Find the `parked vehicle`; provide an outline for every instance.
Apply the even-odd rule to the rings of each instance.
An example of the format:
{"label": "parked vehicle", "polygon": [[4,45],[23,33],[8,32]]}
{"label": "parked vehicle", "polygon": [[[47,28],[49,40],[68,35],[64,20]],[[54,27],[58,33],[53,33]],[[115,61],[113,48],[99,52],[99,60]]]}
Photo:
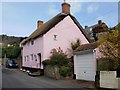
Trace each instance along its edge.
{"label": "parked vehicle", "polygon": [[8,59],[6,62],[6,68],[11,68],[9,67],[14,68],[18,68],[18,64],[13,60],[12,59]]}

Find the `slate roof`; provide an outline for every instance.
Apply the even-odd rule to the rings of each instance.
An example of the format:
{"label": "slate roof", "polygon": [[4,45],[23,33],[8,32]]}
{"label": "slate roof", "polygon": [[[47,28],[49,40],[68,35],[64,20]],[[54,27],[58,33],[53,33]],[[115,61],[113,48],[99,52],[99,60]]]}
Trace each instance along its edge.
{"label": "slate roof", "polygon": [[73,16],[70,14],[60,13],[45,23],[40,27],[33,32],[29,37],[21,42],[21,44],[23,44],[30,40],[30,39],[34,39],[45,34],[46,33],[58,23],[65,18],[65,17],[70,16],[71,18],[81,31],[88,41],[90,42],[90,37],[89,36],[82,27],[74,16]]}

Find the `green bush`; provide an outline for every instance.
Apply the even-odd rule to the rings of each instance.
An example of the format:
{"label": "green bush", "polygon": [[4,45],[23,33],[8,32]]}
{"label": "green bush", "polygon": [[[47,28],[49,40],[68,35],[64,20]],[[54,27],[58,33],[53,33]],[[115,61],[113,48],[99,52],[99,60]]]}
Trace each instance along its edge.
{"label": "green bush", "polygon": [[19,47],[7,47],[6,50],[6,57],[9,58],[17,58],[21,52],[21,48]]}
{"label": "green bush", "polygon": [[71,70],[70,67],[62,66],[61,66],[59,71],[61,76],[65,77],[70,76],[71,76],[72,72],[71,74]]}
{"label": "green bush", "polygon": [[49,59],[47,59],[42,62],[44,66],[49,65],[53,65],[53,62]]}
{"label": "green bush", "polygon": [[117,69],[117,77],[120,77],[120,64]]}
{"label": "green bush", "polygon": [[70,60],[70,59],[67,58],[67,57],[60,48],[56,50],[55,48],[52,52],[52,56],[51,54],[50,59],[45,60],[42,62],[44,66],[48,65],[55,66],[55,65],[59,67],[59,71],[61,76],[66,77],[67,76],[71,76],[71,72],[72,72],[71,68],[72,64]]}
{"label": "green bush", "polygon": [[4,56],[6,52],[6,48],[2,47],[0,49],[0,58],[4,58]]}
{"label": "green bush", "polygon": [[78,39],[77,38],[76,42],[72,42],[71,45],[72,50],[76,50],[80,45],[80,40]]}
{"label": "green bush", "polygon": [[21,48],[19,47],[12,46],[8,47],[1,47],[0,50],[0,58],[4,58],[4,57],[6,53],[6,57],[9,58],[16,58],[20,55],[21,51]]}
{"label": "green bush", "polygon": [[50,56],[50,59],[48,59],[42,62],[44,66],[45,65],[53,65],[54,66],[55,65],[60,66],[64,66],[70,63],[70,59],[67,58],[67,57],[59,47],[58,52],[55,48],[51,53],[53,54]]}
{"label": "green bush", "polygon": [[100,71],[112,71],[116,70],[116,65],[114,61],[115,60],[113,60],[110,58],[100,58],[98,59],[97,60],[97,70]]}

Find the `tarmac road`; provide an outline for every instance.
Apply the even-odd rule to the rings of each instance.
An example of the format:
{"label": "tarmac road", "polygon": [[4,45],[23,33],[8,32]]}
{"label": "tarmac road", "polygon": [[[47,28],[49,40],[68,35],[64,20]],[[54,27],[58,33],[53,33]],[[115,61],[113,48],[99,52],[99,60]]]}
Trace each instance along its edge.
{"label": "tarmac road", "polygon": [[35,88],[33,89],[38,88],[81,88],[78,90],[93,90],[91,89],[82,88],[82,86],[74,80],[56,80],[43,76],[34,77],[28,76],[26,72],[21,71],[18,69],[13,69],[3,68],[2,71],[2,88]]}

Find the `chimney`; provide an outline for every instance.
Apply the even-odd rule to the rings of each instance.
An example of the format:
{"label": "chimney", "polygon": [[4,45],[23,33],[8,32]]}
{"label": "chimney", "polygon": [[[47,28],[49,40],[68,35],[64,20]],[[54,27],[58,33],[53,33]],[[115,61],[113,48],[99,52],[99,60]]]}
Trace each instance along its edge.
{"label": "chimney", "polygon": [[70,4],[65,2],[65,0],[63,4],[62,2],[62,13],[69,14],[70,14]]}
{"label": "chimney", "polygon": [[87,26],[85,26],[85,29],[89,27]]}
{"label": "chimney", "polygon": [[37,28],[39,28],[42,24],[43,26],[43,21],[39,20],[38,20],[37,24]]}
{"label": "chimney", "polygon": [[102,20],[99,20],[98,23],[100,26],[102,24]]}

